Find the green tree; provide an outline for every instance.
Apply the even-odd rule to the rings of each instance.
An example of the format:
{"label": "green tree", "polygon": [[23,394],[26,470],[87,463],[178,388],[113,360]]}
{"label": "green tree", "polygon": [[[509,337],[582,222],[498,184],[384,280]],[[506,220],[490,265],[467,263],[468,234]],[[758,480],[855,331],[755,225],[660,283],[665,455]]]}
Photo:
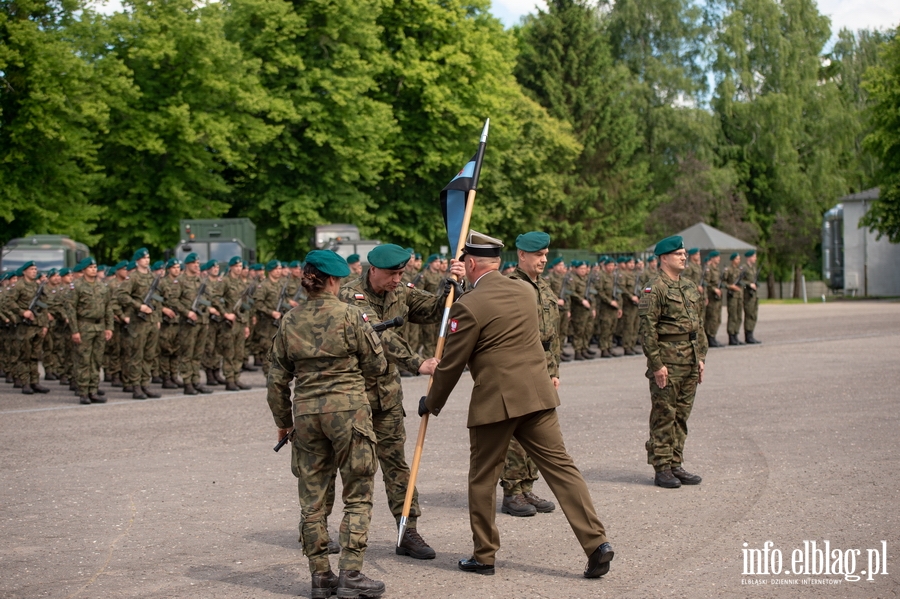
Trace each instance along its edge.
{"label": "green tree", "polygon": [[85,8],[75,1],[3,0],[0,4],[0,217],[6,221],[1,240],[32,233],[61,233],[91,244],[98,238],[92,233],[102,210],[90,203],[92,192],[104,179],[96,158],[99,146],[98,135],[108,127],[108,91],[127,93],[121,80],[104,81],[101,73],[77,54],[78,47],[70,36],[84,30],[77,17]]}
{"label": "green tree", "polygon": [[647,164],[635,155],[642,145],[637,116],[628,93],[632,79],[627,67],[614,64],[597,5],[586,0],[550,0],[548,9],[527,20],[519,30],[520,52],[516,73],[519,82],[551,115],[569,125],[583,148],[575,163],[575,171],[566,189],[569,200],[548,214],[563,247],[591,247],[615,250],[637,249],[645,242],[643,227],[649,208],[655,201],[648,187],[649,177]]}
{"label": "green tree", "polygon": [[280,130],[262,118],[277,109],[258,80],[259,61],[245,57],[238,45],[225,39],[223,5],[216,3],[198,7],[190,0],[133,1],[108,20],[110,38],[105,55],[96,57],[98,62],[118,62],[129,70],[137,92],[133,98],[112,110],[108,133],[103,136],[99,157],[107,178],[96,200],[107,209],[100,230],[105,235],[100,255],[109,260],[128,253],[136,246],[147,245],[155,253],[178,242],[178,219],[220,216],[228,212],[232,201],[230,176],[251,176],[256,167],[253,149],[269,142]]}
{"label": "green tree", "polygon": [[900,244],[900,38],[895,36],[882,47],[882,65],[870,67],[866,72],[864,85],[873,103],[871,110],[872,131],[864,141],[881,161],[882,168],[880,174],[880,196],[862,220],[861,225],[888,237],[891,242]]}
{"label": "green tree", "polygon": [[828,19],[819,14],[812,0],[726,0],[719,30],[716,61],[717,87],[713,105],[721,124],[720,159],[738,174],[739,186],[749,201],[751,219],[762,231],[763,262],[768,265],[771,283],[776,272],[783,275],[793,268],[797,274],[802,266],[817,262],[815,253],[823,211],[847,189],[846,156],[852,149],[852,120],[843,107],[836,83],[826,80],[822,72],[822,50],[830,35]]}

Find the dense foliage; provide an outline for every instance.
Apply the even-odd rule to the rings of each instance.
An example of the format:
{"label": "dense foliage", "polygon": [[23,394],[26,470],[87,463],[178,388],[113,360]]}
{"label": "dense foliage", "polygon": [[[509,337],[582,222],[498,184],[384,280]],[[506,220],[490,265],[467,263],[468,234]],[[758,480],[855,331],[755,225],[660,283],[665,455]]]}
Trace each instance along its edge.
{"label": "dense foliage", "polygon": [[352,222],[370,237],[432,251],[444,243],[437,193],[474,152],[484,117],[493,121],[473,225],[510,241],[519,233],[536,227],[551,232],[556,246],[633,252],[700,219],[758,245],[770,274],[816,264],[820,215],[842,195],[882,184],[883,196],[866,224],[900,239],[900,49],[892,32],[834,32],[812,0],[616,0],[549,0],[547,8],[508,31],[490,14],[488,0],[235,0],[201,3],[188,0],[127,0],[123,12],[101,16],[80,0],[0,0],[0,216],[5,224],[0,241],[30,233],[64,233],[90,244],[102,259],[110,260],[141,244],[159,251],[176,243],[179,218],[246,216],[257,222],[262,256],[300,257],[308,247],[311,226],[332,222]]}

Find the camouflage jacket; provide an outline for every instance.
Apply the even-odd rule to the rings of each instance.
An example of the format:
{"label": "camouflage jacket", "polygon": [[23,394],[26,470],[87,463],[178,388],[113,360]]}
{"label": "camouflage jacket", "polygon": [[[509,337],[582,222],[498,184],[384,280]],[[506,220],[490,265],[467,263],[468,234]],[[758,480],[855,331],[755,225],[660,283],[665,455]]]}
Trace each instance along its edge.
{"label": "camouflage jacket", "polygon": [[757,265],[746,263],[743,265],[744,271],[744,275],[741,284],[743,291],[745,295],[750,295],[756,292],[756,291],[750,288],[750,285],[757,282]]}
{"label": "camouflage jacket", "polygon": [[720,288],[722,282],[723,276],[718,267],[712,267],[708,265],[704,277],[704,287],[706,291],[707,298],[712,302],[718,302],[722,300],[722,297],[716,295],[715,290]]}
{"label": "camouflage jacket", "polygon": [[[271,313],[275,311],[282,293],[284,282],[283,277],[277,281],[267,278],[259,284],[253,296],[253,309],[257,314],[258,319],[264,318],[271,319]],[[282,306],[282,313],[287,312],[284,306]],[[289,306],[286,301],[284,303]]]}
{"label": "camouflage jacket", "polygon": [[49,285],[45,287],[45,292],[48,297],[46,302],[47,306],[47,312],[52,315],[54,320],[51,323],[51,327],[61,331],[68,331],[69,321],[69,315],[68,315],[71,298],[71,293],[74,288],[75,283],[69,284],[62,283],[59,285],[51,288]]}
{"label": "camouflage jacket", "polygon": [[248,302],[243,301],[243,295],[245,291],[249,289],[246,283],[239,277],[232,277],[230,274],[225,276],[222,282],[221,302],[223,314],[230,314],[234,313],[236,316],[236,323],[247,324],[249,320],[243,304]]}
{"label": "camouflage jacket", "polygon": [[422,280],[417,286],[418,288],[436,295],[440,295],[440,286],[444,276],[440,271],[436,272],[428,268],[424,273]]}
{"label": "camouflage jacket", "polygon": [[[367,404],[366,378],[374,378],[385,372],[387,364],[378,334],[374,331],[361,310],[338,300],[334,295],[324,292],[317,297],[290,311],[285,317],[274,338],[267,387],[267,400],[277,426],[285,429],[293,426],[293,418],[300,415],[327,413],[359,409]],[[290,382],[296,378],[292,412],[290,397]]]}
{"label": "camouflage jacket", "polygon": [[566,286],[566,290],[565,297],[562,296],[563,287],[563,283],[566,278],[569,277],[569,273],[560,273],[556,271],[551,271],[548,277],[548,282],[552,290],[558,299],[563,299],[568,307],[569,302],[568,283]]}
{"label": "camouflage jacket", "polygon": [[207,307],[202,301],[209,302],[210,294],[209,282],[198,276],[191,276],[187,274],[181,274],[182,296],[181,294],[182,307],[179,311],[183,317],[183,322],[187,322],[188,318],[188,313],[203,283],[207,283],[203,296],[197,304],[195,312],[197,316],[196,324],[208,324],[209,320],[209,313]]}
{"label": "camouflage jacket", "polygon": [[574,307],[579,306],[582,310],[585,307],[581,303],[583,299],[590,299],[588,296],[587,284],[589,275],[581,276],[573,272],[570,280],[567,286],[567,292],[572,306]]}
{"label": "camouflage jacket", "polygon": [[684,270],[681,277],[689,280],[699,287],[702,286],[702,267],[688,259]]}
{"label": "camouflage jacket", "polygon": [[541,342],[547,358],[547,365],[550,377],[559,377],[559,366],[561,354],[560,341],[557,332],[559,321],[559,314],[556,295],[551,288],[548,282],[540,278],[534,282],[529,276],[517,267],[510,277],[530,283],[535,288]]}
{"label": "camouflage jacket", "polygon": [[725,286],[737,284],[739,279],[742,283],[738,285],[739,289],[737,292],[730,289],[727,289],[728,297],[742,297],[743,282],[746,278],[743,266],[736,267],[729,265],[725,270],[723,274],[723,280]]}
{"label": "camouflage jacket", "polygon": [[[402,285],[394,291],[379,295],[370,286],[366,273],[340,289],[339,299],[361,309],[370,319],[380,322],[401,316],[408,322],[419,324],[432,324],[440,321],[443,313],[443,300],[432,294]],[[387,372],[379,376],[366,378],[366,387],[373,410],[387,410],[402,402],[402,391],[398,366],[415,373],[425,360],[414,351],[400,333],[393,329],[389,329],[380,335],[390,367]]]}
{"label": "camouflage jacket", "polygon": [[169,308],[175,312],[175,317],[171,318],[161,313],[162,323],[169,325],[177,325],[181,320],[180,315],[186,314],[185,303],[183,298],[184,288],[181,275],[175,278],[167,275],[160,280],[158,287],[159,295],[163,297],[163,307]]}
{"label": "camouflage jacket", "polygon": [[617,310],[611,306],[611,302],[619,299],[613,295],[614,285],[615,273],[608,273],[604,271],[599,276],[595,285],[597,300],[600,306],[608,309]]}
{"label": "camouflage jacket", "polygon": [[66,304],[69,324],[73,333],[91,332],[107,330],[113,330],[114,322],[112,291],[109,286],[97,281],[91,283],[84,279],[78,279],[74,284]]}
{"label": "camouflage jacket", "polygon": [[637,275],[634,270],[621,269],[619,276],[618,285],[621,293],[620,298],[620,308],[627,309],[630,307],[636,307],[636,304],[632,302],[631,297],[635,294],[639,300],[640,294],[636,294]]}
{"label": "camouflage jacket", "polygon": [[645,267],[645,269],[641,273],[639,278],[640,284],[640,288],[643,289],[658,275],[659,271],[657,270],[653,270],[649,267]]}
{"label": "camouflage jacket", "polygon": [[[691,281],[681,278],[674,280],[661,270],[658,277],[643,290],[639,306],[639,315],[641,319],[642,348],[647,359],[648,368],[654,372],[660,370],[664,364],[687,365],[705,361],[708,345],[708,341],[703,330],[703,320],[704,308],[697,288]],[[665,339],[674,335],[693,337],[685,339]]]}
{"label": "camouflage jacket", "polygon": [[116,275],[103,281],[110,291],[110,302],[115,322],[121,322],[122,315],[124,314],[121,306],[117,300],[118,289],[124,281],[119,279]]}
{"label": "camouflage jacket", "polygon": [[[116,298],[122,309],[125,317],[134,318],[139,310],[155,278],[151,272],[143,273],[135,269],[129,276],[117,289]],[[161,315],[159,301],[150,298],[150,307],[154,309],[153,313],[147,316],[147,320],[151,322],[161,322]],[[156,292],[160,295],[158,287]]]}
{"label": "camouflage jacket", "polygon": [[49,321],[47,317],[47,310],[49,299],[45,286],[42,291],[34,310],[35,316],[34,320],[26,320],[22,314],[26,311],[37,293],[41,285],[36,281],[30,282],[24,276],[19,278],[17,283],[12,289],[7,300],[8,312],[15,315],[18,323],[23,323],[45,327],[49,326]]}

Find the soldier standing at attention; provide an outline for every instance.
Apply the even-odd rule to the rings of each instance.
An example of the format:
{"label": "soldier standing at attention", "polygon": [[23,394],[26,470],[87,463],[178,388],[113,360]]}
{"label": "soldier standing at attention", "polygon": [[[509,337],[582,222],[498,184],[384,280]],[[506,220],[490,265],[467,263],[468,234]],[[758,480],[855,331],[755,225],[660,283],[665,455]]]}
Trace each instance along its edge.
{"label": "soldier standing at attention", "polygon": [[163,299],[161,311],[162,317],[159,332],[159,373],[163,380],[162,387],[166,389],[174,389],[184,385],[186,381],[182,382],[178,379],[179,365],[183,360],[179,338],[180,334],[180,314],[183,309],[183,286],[181,282],[181,262],[176,258],[170,258],[166,264],[166,276],[160,280],[158,290]]}
{"label": "soldier standing at attention", "polygon": [[721,258],[719,251],[713,250],[708,254],[704,282],[704,287],[706,291],[707,303],[705,313],[704,328],[707,338],[709,347],[722,347],[715,338],[721,322],[722,296],[721,284],[722,274],[719,268]]}
{"label": "soldier standing at attention", "polygon": [[110,290],[112,309],[114,316],[114,323],[113,336],[106,344],[107,366],[111,379],[111,386],[116,387],[122,387],[122,365],[124,359],[122,353],[122,339],[124,334],[122,318],[124,314],[121,306],[117,300],[118,289],[127,278],[127,261],[121,261],[111,268],[113,272],[112,277],[107,277],[106,283]]}
{"label": "soldier standing at attention", "polygon": [[214,260],[210,260],[201,267],[201,273],[205,273],[205,281],[207,285],[205,296],[209,299],[209,323],[206,330],[206,336],[201,364],[206,375],[208,387],[227,383],[219,371],[221,364],[222,358],[218,353],[218,335],[220,331],[219,325],[222,321],[221,299],[223,290],[223,283],[219,274],[219,264]]}
{"label": "soldier standing at attention", "polygon": [[154,298],[148,300],[151,305],[144,304],[144,300],[154,280],[154,276],[149,270],[150,260],[149,252],[145,247],[135,251],[132,260],[136,268],[129,273],[129,278],[118,288],[117,299],[124,312],[123,320],[126,326],[127,348],[124,353],[127,366],[123,369],[126,376],[124,391],[131,390],[134,399],[159,398],[159,394],[149,391],[152,355],[157,338],[158,328],[160,326],[159,313],[153,306],[158,300]]}
{"label": "soldier standing at attention", "polygon": [[350,274],[343,281],[347,281],[353,278],[357,277],[361,275],[363,270],[362,265],[359,254],[351,254],[347,260],[350,271]]}
{"label": "soldier standing at attention", "polygon": [[[365,379],[381,375],[387,368],[383,348],[364,311],[337,299],[341,278],[349,274],[349,267],[342,257],[328,250],[314,250],[307,255],[302,281],[310,300],[286,315],[276,333],[270,355],[267,399],[275,421],[278,440],[292,433],[292,470],[298,481],[298,492],[301,509],[300,538],[312,576],[310,597],[324,599],[336,593],[338,597],[379,597],[385,592],[385,585],[362,574],[372,508],[376,463],[376,439]],[[328,557],[327,502],[334,472],[340,472],[343,488],[344,515],[340,528],[339,576],[332,572]],[[296,380],[292,408],[290,382]]]}
{"label": "soldier standing at attention", "polygon": [[698,248],[692,248],[687,251],[688,260],[686,264],[685,269],[681,276],[686,279],[694,283],[698,288],[702,297],[703,294],[702,289],[702,274],[701,257]]}
{"label": "soldier standing at attention", "polygon": [[22,276],[18,280],[8,299],[11,310],[18,318],[18,324],[16,328],[16,339],[19,353],[15,357],[15,377],[22,387],[22,394],[48,393],[49,389],[40,385],[40,377],[38,366],[41,356],[43,337],[47,334],[49,322],[44,311],[36,311],[38,304],[35,302],[35,310],[29,309],[33,299],[37,297],[37,301],[46,306],[47,296],[38,284],[38,269],[33,261],[27,261],[19,270]]}
{"label": "soldier standing at attention", "polygon": [[[558,315],[557,296],[541,276],[546,264],[550,238],[547,233],[534,231],[518,236],[516,240],[518,263],[510,278],[525,281],[533,287],[536,295],[541,344],[545,352],[548,372],[555,389],[559,388],[560,343],[557,333]],[[536,513],[549,513],[555,509],[555,504],[534,494],[533,485],[538,477],[537,466],[514,437],[510,443],[500,484],[505,491],[501,511],[514,516],[530,516]]]}
{"label": "soldier standing at attention", "polygon": [[745,276],[744,270],[740,263],[740,255],[735,251],[730,258],[731,263],[725,270],[723,274],[723,280],[727,290],[727,331],[729,338],[729,345],[744,345],[738,338],[743,318],[743,280]]}
{"label": "soldier standing at attention", "polygon": [[[425,358],[414,351],[403,337],[394,330],[387,330],[382,335],[382,342],[389,365],[388,370],[377,376],[367,376],[366,383],[377,439],[376,452],[382,470],[389,508],[399,526],[410,476],[410,470],[405,457],[405,431],[402,389],[398,367],[421,374],[432,374],[437,364],[435,357]],[[437,296],[400,283],[411,254],[395,244],[383,244],[375,247],[367,256],[370,267],[365,274],[342,287],[339,295],[340,299],[359,308],[370,317],[382,322],[400,316],[409,322],[424,324],[438,322],[442,317],[448,286]],[[419,559],[433,559],[436,553],[424,540],[417,530],[417,519],[421,514],[417,490],[413,494],[408,520],[408,527],[396,553]],[[464,274],[462,264],[452,261],[451,272],[460,278]]]}
{"label": "soldier standing at attention", "polygon": [[218,336],[219,343],[217,349],[223,360],[223,373],[226,383],[225,390],[230,391],[246,390],[252,388],[240,381],[244,352],[245,340],[250,336],[249,317],[243,306],[245,299],[245,283],[242,279],[243,264],[240,256],[234,256],[229,261],[229,267],[228,274],[224,277],[220,308],[223,320],[218,325],[220,330]]}
{"label": "soldier standing at attention", "polygon": [[756,251],[751,249],[745,252],[743,303],[745,341],[748,345],[762,343],[756,339],[753,334],[756,325],[758,313],[758,293],[757,284],[758,276]]}
{"label": "soldier standing at attention", "polygon": [[604,265],[604,271],[598,279],[597,288],[597,302],[599,306],[599,319],[601,324],[598,347],[601,351],[601,358],[616,357],[611,351],[614,331],[617,323],[617,319],[621,318],[623,313],[619,301],[619,295],[621,288],[615,272],[617,265],[616,260],[608,259]]}
{"label": "soldier standing at attention", "polygon": [[571,309],[571,322],[573,333],[573,345],[575,353],[575,360],[590,360],[594,357],[587,352],[593,327],[593,319],[596,313],[589,298],[590,290],[587,289],[587,283],[589,267],[585,261],[573,261],[572,266],[573,270],[571,280],[567,288]]}
{"label": "soldier standing at attention", "polygon": [[[181,279],[182,292],[180,309],[181,321],[179,336],[181,360],[179,365],[184,387],[184,395],[195,395],[199,393],[212,393],[212,389],[206,388],[201,384],[200,375],[201,361],[205,346],[207,330],[209,325],[209,313],[205,306],[210,305],[208,284],[204,289],[202,297],[198,294],[204,283],[200,276],[201,265],[195,252],[185,257],[185,272]],[[197,306],[192,309],[196,299]]]}
{"label": "soldier standing at attention", "polygon": [[[422,277],[421,284],[417,286],[424,291],[437,295],[440,294],[443,281],[443,262],[438,254],[431,254],[426,261],[425,268]],[[435,355],[440,323],[438,322],[430,325],[422,325],[419,327],[422,343],[423,356],[432,357]]]}
{"label": "soldier standing at attention", "polygon": [[94,258],[86,258],[75,267],[76,272],[83,272],[84,276],[75,282],[67,306],[69,310],[67,318],[72,331],[71,338],[78,356],[76,363],[76,377],[80,404],[106,403],[106,397],[99,394],[100,370],[100,360],[104,352],[105,343],[112,339],[114,323],[112,289],[97,280],[97,265]]}
{"label": "soldier standing at attention", "polygon": [[270,260],[265,267],[267,278],[259,284],[253,298],[253,307],[257,320],[256,327],[258,338],[257,361],[262,364],[264,374],[268,374],[268,353],[271,348],[271,344],[283,312],[276,309],[282,294],[282,284],[281,280],[283,272],[279,260]]}
{"label": "soldier standing at attention", "polygon": [[637,355],[635,350],[637,341],[636,337],[637,333],[638,307],[639,298],[635,294],[638,274],[635,270],[635,264],[633,256],[627,256],[619,266],[623,267],[620,276],[619,287],[622,292],[621,301],[622,316],[619,320],[622,324],[622,345],[624,349],[624,355]]}
{"label": "soldier standing at attention", "polygon": [[655,468],[655,485],[666,488],[679,488],[682,484],[695,485],[701,482],[702,478],[683,469],[683,449],[688,430],[687,426],[698,384],[703,380],[704,364],[708,347],[703,328],[703,301],[695,285],[681,277],[687,259],[681,236],[671,236],[656,244],[655,253],[660,259],[659,276],[643,289],[639,310],[642,319],[643,349],[648,366],[645,376],[649,379],[651,396],[650,437],[645,445],[648,456],[648,463]]}
{"label": "soldier standing at attention", "polygon": [[462,571],[488,575],[495,574],[495,555],[500,546],[499,532],[496,525],[496,485],[511,439],[515,437],[535,462],[558,500],[573,531],[588,560],[584,573],[585,578],[597,578],[607,573],[614,553],[606,537],[604,528],[595,511],[587,485],[565,448],[556,410],[560,400],[547,371],[547,357],[541,343],[533,287],[525,282],[504,277],[498,272],[502,242],[470,230],[463,253],[467,280],[472,288],[451,308],[447,350],[436,370],[428,396],[420,400],[418,413],[439,415],[467,365],[475,382],[469,407],[470,463],[468,481],[468,502],[474,546],[472,558],[459,560],[458,567]]}

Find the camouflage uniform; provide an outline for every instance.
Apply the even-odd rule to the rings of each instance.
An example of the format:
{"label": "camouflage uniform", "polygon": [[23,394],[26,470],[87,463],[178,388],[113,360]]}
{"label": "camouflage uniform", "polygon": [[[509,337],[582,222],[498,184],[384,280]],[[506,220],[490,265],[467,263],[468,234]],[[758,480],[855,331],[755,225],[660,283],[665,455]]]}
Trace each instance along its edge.
{"label": "camouflage uniform", "polygon": [[[398,331],[408,343],[413,352],[418,353],[422,346],[422,341],[423,337],[421,327],[416,323],[406,322]],[[408,267],[404,272],[401,278],[401,284],[407,287],[420,288],[422,280],[425,275],[424,272],[420,278],[419,273]]]}
{"label": "camouflage uniform", "polygon": [[[253,297],[253,308],[257,320],[255,328],[257,339],[256,355],[260,358],[264,373],[267,374],[269,365],[268,354],[271,348],[272,340],[278,327],[279,322],[274,319],[271,313],[275,311],[283,292],[285,282],[282,277],[277,282],[267,277],[257,288]],[[282,305],[282,314],[288,310]]]}
{"label": "camouflage uniform", "polygon": [[[645,376],[649,379],[652,405],[650,416],[650,437],[645,446],[648,456],[648,462],[657,472],[681,466],[683,462],[683,449],[688,430],[687,423],[692,407],[699,375],[699,363],[705,361],[708,346],[702,323],[703,306],[698,290],[693,283],[682,278],[676,281],[662,271],[651,283],[649,291],[644,288],[638,310],[642,319],[642,346],[648,366]],[[664,366],[668,369],[668,383],[662,390],[656,385],[654,374]]]}
{"label": "camouflage uniform", "polygon": [[164,380],[176,380],[180,365],[183,361],[180,344],[180,315],[183,309],[183,295],[184,291],[182,281],[183,274],[173,278],[168,275],[161,280],[158,288],[160,296],[164,297],[163,306],[174,311],[176,316],[170,318],[164,314],[161,315],[162,322],[159,331],[159,372]]}
{"label": "camouflage uniform", "polygon": [[[510,278],[522,280],[531,284],[535,289],[539,320],[540,338],[545,351],[549,376],[553,378],[559,378],[559,365],[561,357],[561,345],[557,330],[559,321],[557,297],[548,282],[541,278],[535,282],[517,266]],[[502,471],[500,482],[506,496],[512,496],[531,492],[538,477],[538,468],[514,437],[510,443],[503,472]]]}
{"label": "camouflage uniform", "polygon": [[744,327],[745,335],[751,336],[755,328],[758,315],[758,292],[749,286],[757,280],[758,265],[748,263],[744,265],[744,277],[742,281],[743,287],[743,299],[742,304],[744,320]]}
{"label": "camouflage uniform", "polygon": [[[410,471],[405,456],[406,433],[404,423],[405,412],[402,403],[403,398],[398,366],[410,372],[416,372],[425,360],[412,349],[407,341],[394,330],[387,330],[381,335],[389,365],[388,371],[376,377],[370,376],[366,378],[366,388],[372,409],[374,426],[378,442],[376,448],[383,475],[390,510],[398,523],[401,517],[410,475]],[[377,294],[370,285],[366,273],[340,289],[339,299],[358,307],[371,317],[380,322],[402,315],[406,321],[421,324],[439,323],[443,310],[444,299],[416,289],[401,285],[395,291]],[[421,512],[418,501],[418,493],[415,489],[407,523],[409,529],[415,529]]]}
{"label": "camouflage uniform", "polygon": [[[551,271],[548,278],[550,286],[557,298],[564,300],[564,305],[561,307],[557,304],[559,316],[557,331],[561,347],[565,346],[569,322],[570,301],[569,300],[568,286],[571,278],[569,273],[559,273],[555,271]],[[569,279],[565,285],[565,294],[563,288],[565,279]]]}
{"label": "camouflage uniform", "polygon": [[604,270],[601,274],[596,285],[596,302],[598,306],[598,319],[601,325],[599,332],[599,338],[598,349],[608,351],[612,348],[613,332],[616,326],[619,308],[613,307],[610,302],[616,301],[621,308],[620,298],[615,293],[619,281],[617,272],[609,273]]}
{"label": "camouflage uniform", "polygon": [[[621,291],[620,302],[620,307],[622,311],[622,317],[618,320],[621,324],[621,333],[622,345],[628,353],[636,347],[637,339],[638,305],[632,301],[631,297],[635,292],[638,274],[633,270],[624,269],[621,273],[618,283]],[[641,295],[637,293],[638,299]]]}
{"label": "camouflage uniform", "polygon": [[[38,292],[40,285],[35,281],[28,281],[24,276],[19,278],[17,283],[10,293],[9,305],[18,317],[18,324],[16,328],[17,361],[14,365],[14,379],[25,385],[31,385],[38,384],[40,379],[38,364],[42,356],[43,329],[49,325],[46,310],[35,307],[35,320],[27,320],[22,315]],[[46,292],[42,290],[38,301],[45,306],[48,299]]]}
{"label": "camouflage uniform", "polygon": [[581,276],[573,272],[567,288],[571,309],[571,323],[573,334],[573,345],[576,355],[580,352],[587,351],[593,329],[592,322],[591,309],[583,306],[582,299],[590,299],[587,290],[588,275]]}
{"label": "camouflage uniform", "polygon": [[[292,446],[292,471],[298,479],[298,492],[301,508],[300,539],[312,573],[329,572],[327,514],[330,509],[329,494],[336,471],[342,474],[344,514],[340,529],[341,556],[339,564],[340,570],[361,570],[367,543],[377,465],[375,456],[376,440],[364,377],[376,377],[385,371],[387,366],[382,345],[361,311],[340,301],[330,293],[324,293],[289,312],[274,337],[268,380],[268,402],[277,426],[282,429],[295,428]],[[296,378],[292,411],[289,383]]]}
{"label": "camouflage uniform", "polygon": [[[117,290],[117,299],[123,310],[124,316],[130,319],[126,329],[127,344],[124,354],[126,356],[124,372],[126,378],[124,384],[139,387],[146,387],[150,384],[152,362],[158,346],[158,330],[157,325],[160,321],[160,312],[157,307],[149,316],[140,312],[140,307],[155,278],[150,272],[143,273],[135,269]],[[157,306],[158,300],[150,299],[151,307]]]}
{"label": "camouflage uniform", "polygon": [[[727,311],[728,315],[727,326],[727,332],[730,337],[739,334],[743,318],[743,295],[741,290],[733,291],[729,289],[727,292]],[[725,270],[723,276],[725,286],[737,284],[739,280],[743,281],[743,268],[730,265]]]}
{"label": "camouflage uniform", "polygon": [[722,281],[722,275],[718,267],[707,267],[704,279],[704,286],[708,303],[705,310],[705,314],[704,329],[707,336],[715,338],[721,322],[722,295],[716,295],[716,290],[722,291],[720,288]]}
{"label": "camouflage uniform", "polygon": [[209,315],[206,305],[210,303],[206,297],[209,293],[204,287],[204,295],[197,303],[195,311],[197,318],[193,325],[189,323],[188,314],[204,282],[201,277],[182,273],[181,278],[182,292],[180,313],[182,317],[182,323],[180,329],[180,346],[179,351],[182,358],[180,362],[180,373],[185,384],[190,383],[196,387],[201,384],[200,375],[201,360],[205,347],[207,331],[209,325]]}
{"label": "camouflage uniform", "polygon": [[105,283],[108,287],[110,291],[111,307],[114,317],[113,337],[105,345],[106,365],[104,374],[108,374],[114,383],[120,383],[122,378],[122,362],[123,362],[121,341],[123,333],[122,309],[116,298],[117,292],[121,282],[116,276],[105,279]]}
{"label": "camouflage uniform", "polygon": [[244,329],[249,326],[249,318],[244,307],[244,302],[249,306],[249,301],[245,302],[245,292],[250,292],[248,288],[241,278],[228,275],[223,278],[221,300],[214,300],[213,304],[224,315],[233,313],[236,317],[234,323],[223,318],[217,325],[219,329],[217,337],[218,341],[217,349],[223,360],[223,374],[227,383],[239,383],[244,353],[245,342],[244,335]]}
{"label": "camouflage uniform", "polygon": [[[428,325],[421,325],[419,328],[421,336],[423,352],[423,356],[431,357],[435,356],[439,334],[440,322]],[[419,287],[424,291],[437,295],[441,294],[441,285],[445,275],[439,271],[434,271],[429,268],[425,272]]]}
{"label": "camouflage uniform", "polygon": [[[222,357],[218,351],[218,337],[221,331],[220,325],[223,320],[221,316],[216,316],[210,313],[209,318],[209,324],[207,325],[201,365],[204,371],[218,371],[222,364]],[[216,299],[221,299],[224,287],[224,282],[220,278],[211,276],[206,279],[207,286],[205,296],[209,299],[211,307],[215,307],[222,315],[223,312],[221,302],[216,303]],[[208,381],[212,383],[216,381]]]}
{"label": "camouflage uniform", "polygon": [[76,380],[79,394],[83,396],[96,393],[99,388],[100,376],[100,361],[105,349],[104,331],[113,329],[113,301],[110,288],[103,283],[95,280],[92,284],[83,278],[75,281],[67,304],[69,325],[73,334],[80,333],[81,343],[74,346],[77,357]]}

